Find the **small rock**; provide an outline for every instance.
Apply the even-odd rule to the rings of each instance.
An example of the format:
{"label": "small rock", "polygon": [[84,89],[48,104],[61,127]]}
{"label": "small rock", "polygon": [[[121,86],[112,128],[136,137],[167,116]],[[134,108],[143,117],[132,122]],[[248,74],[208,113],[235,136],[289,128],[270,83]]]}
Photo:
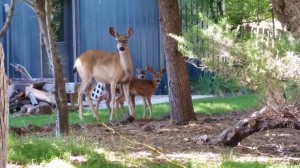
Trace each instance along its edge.
{"label": "small rock", "polygon": [[35,106],[30,104],[27,104],[23,106],[22,107],[18,113],[14,114],[14,116],[21,116],[32,115],[47,114],[51,114],[52,112],[52,108],[49,103],[43,102],[39,102],[39,104]]}
{"label": "small rock", "polygon": [[147,124],[148,125],[144,125],[142,128],[143,131],[149,131],[153,132],[154,129],[151,125]]}
{"label": "small rock", "polygon": [[188,138],[184,138],[183,140],[184,142],[188,142],[192,139]]}
{"label": "small rock", "polygon": [[201,136],[196,136],[192,138],[193,139],[191,140],[197,144],[203,144],[203,143],[208,141],[209,139],[208,135],[199,135]]}
{"label": "small rock", "polygon": [[209,123],[218,121],[219,120],[214,118],[208,117],[210,118],[206,118],[202,121],[205,123]]}

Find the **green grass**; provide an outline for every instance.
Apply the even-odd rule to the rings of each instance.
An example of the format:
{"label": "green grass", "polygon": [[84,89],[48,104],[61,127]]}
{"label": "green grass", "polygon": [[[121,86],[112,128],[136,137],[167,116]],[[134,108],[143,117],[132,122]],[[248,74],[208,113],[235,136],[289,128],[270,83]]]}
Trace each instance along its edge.
{"label": "green grass", "polygon": [[[40,165],[50,163],[56,160],[60,160],[69,165],[79,168],[98,168],[100,164],[103,167],[128,167],[129,164],[133,167],[149,167],[153,168],[164,167],[177,167],[173,164],[162,160],[158,162],[153,162],[145,158],[139,159],[131,158],[121,151],[117,153],[107,151],[98,141],[91,143],[83,137],[78,137],[75,135],[61,138],[49,137],[18,137],[10,134],[9,141],[9,163],[13,163],[26,166],[39,164]],[[256,95],[248,95],[237,97],[215,98],[193,100],[195,112],[209,115],[222,114],[234,111],[243,111],[258,108],[258,103]],[[213,161],[204,163],[197,160],[192,160],[187,163],[184,163],[186,167],[191,168],[197,167],[210,168],[218,167],[225,168],[234,168],[253,167],[257,168],[274,167],[300,168],[300,165],[290,165],[286,163],[279,164],[273,163],[246,162],[234,161],[229,157],[233,155],[230,151],[229,154],[223,156],[223,160],[217,161]],[[57,116],[53,115],[30,116],[10,118],[10,126],[22,127],[30,124],[40,126],[47,125],[55,122]],[[80,121],[77,112],[69,112],[70,124],[74,124],[97,123],[90,112],[84,113],[84,121]],[[153,105],[154,117],[157,118],[169,113],[169,109],[168,104],[165,103]],[[86,161],[80,164],[71,163],[70,158],[72,156],[86,158]],[[107,121],[109,117],[107,110],[101,110],[99,114],[101,121]],[[138,105],[137,110],[137,116],[138,118],[142,117],[143,107]],[[112,159],[111,154],[112,153],[122,158],[120,160]],[[66,166],[58,166],[62,168]]]}
{"label": "green grass", "polygon": [[[74,166],[78,168],[98,168],[101,164],[101,167],[114,168],[118,168],[127,167],[123,160],[110,160],[109,153],[103,150],[99,151],[95,150],[100,146],[96,142],[92,145],[83,139],[77,140],[73,137],[66,137],[62,139],[51,137],[44,138],[38,137],[18,137],[11,134],[9,138],[9,153],[8,155],[9,163],[13,164],[22,165],[36,165],[48,163],[54,160],[62,160],[65,164]],[[130,164],[143,165],[154,165],[150,167],[155,167],[156,163],[150,163],[143,160],[131,160],[126,162],[134,162]],[[79,164],[72,163],[69,158],[74,157],[83,158],[85,161]],[[159,162],[160,166],[167,167],[172,166],[171,163],[163,162]]]}
{"label": "green grass", "polygon": [[227,161],[223,161],[220,167],[221,168],[266,168],[269,166],[265,163],[255,162],[243,162]]}
{"label": "green grass", "polygon": [[[102,146],[96,142],[92,143],[92,144],[83,138],[68,137],[60,138],[49,137],[45,138],[39,137],[18,137],[11,134],[9,138],[9,151],[8,156],[10,165],[11,164],[23,165],[28,168],[31,165],[46,165],[51,163],[56,160],[59,160],[65,164],[61,165],[57,165],[54,167],[64,167],[64,165],[73,166],[77,168],[96,168],[100,167],[113,168],[124,168],[129,166],[134,167],[164,168],[176,168],[176,165],[163,160],[157,162],[141,158],[137,159],[131,158],[124,153],[117,153],[106,151],[105,149],[98,149]],[[218,160],[207,162],[199,162],[195,160],[188,161],[187,163],[177,162],[177,164],[183,165],[189,168],[199,168],[197,167],[206,168],[265,168],[269,167],[278,168],[300,168],[300,165],[293,165],[286,163],[251,162],[235,161],[230,158],[232,157],[225,154],[223,160],[217,161]],[[71,162],[71,157],[83,158],[86,161],[79,163]],[[233,155],[231,152],[229,155]],[[114,157],[117,154],[118,157]]]}
{"label": "green grass", "polygon": [[[243,111],[251,109],[255,109],[258,108],[258,102],[257,97],[254,93],[253,95],[249,95],[234,97],[219,97],[203,99],[194,100],[193,102],[194,108],[195,113],[209,114],[207,115],[223,114],[234,111]],[[23,127],[28,125],[43,126],[55,123],[56,119],[56,114],[50,115],[41,115],[18,117],[11,117],[8,124],[12,127]],[[72,124],[98,123],[93,117],[91,111],[84,112],[84,120],[80,121],[78,116],[78,112],[69,112],[69,123]],[[161,104],[157,104],[153,105],[153,115],[156,119],[161,117],[169,113],[169,103],[163,103]],[[99,116],[100,122],[107,122],[109,118],[109,114],[107,110],[99,110]],[[143,105],[138,105],[136,109],[137,114],[136,115],[137,118],[142,118],[143,112]],[[147,114],[149,117],[148,109],[147,107]],[[120,113],[121,117],[122,115],[121,111]],[[127,110],[129,108],[124,108]]]}
{"label": "green grass", "polygon": [[232,97],[222,97],[205,99],[197,100],[193,101],[194,109],[195,113],[201,113],[210,115],[223,114],[230,112],[242,112],[247,110],[256,109],[259,107],[258,98],[257,100],[257,95],[253,94],[251,95],[240,96]]}

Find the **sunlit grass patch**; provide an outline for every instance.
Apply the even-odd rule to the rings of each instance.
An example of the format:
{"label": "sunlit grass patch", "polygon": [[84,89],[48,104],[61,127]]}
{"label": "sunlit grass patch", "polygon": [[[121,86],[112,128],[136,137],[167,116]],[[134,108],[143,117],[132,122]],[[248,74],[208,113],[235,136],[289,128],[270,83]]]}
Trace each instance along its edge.
{"label": "sunlit grass patch", "polygon": [[[9,163],[20,165],[27,165],[24,167],[31,167],[28,165],[41,165],[46,167],[50,165],[54,166],[65,165],[62,167],[92,168],[105,167],[109,168],[128,167],[157,167],[155,162],[152,162],[146,159],[146,157],[138,158],[131,157],[128,155],[129,151],[125,151],[111,152],[107,151],[101,147],[102,145],[96,142],[92,144],[83,137],[73,136],[59,138],[51,137],[34,137],[36,136],[28,137],[19,137],[11,134],[9,140]],[[172,164],[164,161],[158,163],[163,167],[172,167]]]}
{"label": "sunlit grass patch", "polygon": [[[125,167],[120,163],[111,162],[105,159],[105,153],[100,153],[95,150],[95,146],[91,145],[86,142],[77,143],[73,138],[71,139],[67,137],[65,138],[59,138],[49,137],[45,138],[37,137],[18,137],[10,134],[9,143],[9,153],[8,158],[10,163],[21,165],[40,164],[45,164],[50,163],[54,160],[63,160],[67,164],[74,165],[74,164],[78,167],[82,168],[99,167],[99,165],[106,167]],[[82,158],[77,161],[73,159],[77,157],[77,158]]]}
{"label": "sunlit grass patch", "polygon": [[257,97],[254,93],[253,95],[248,95],[232,97],[220,97],[204,99],[200,99],[196,100],[193,102],[194,106],[194,111],[198,113],[202,113],[211,115],[214,114],[225,114],[229,112],[241,112],[243,111],[257,109],[259,106],[258,99],[257,101]]}
{"label": "sunlit grass patch", "polygon": [[[213,114],[225,114],[229,112],[236,111],[244,111],[252,109],[258,109],[258,101],[256,95],[243,95],[245,96],[229,97],[216,97],[212,98],[198,99],[193,101],[194,109],[195,113],[200,113],[212,115]],[[25,127],[28,125],[43,126],[51,124],[55,124],[56,120],[56,113],[51,115],[37,115],[18,117],[10,117],[9,124],[12,127]],[[109,112],[105,109],[100,109],[98,113],[99,113],[99,121],[96,121],[93,117],[91,111],[87,110],[84,112],[84,116],[83,121],[80,121],[77,111],[73,112],[69,112],[69,125],[77,124],[96,123],[107,122],[109,119]],[[169,112],[169,103],[163,103],[159,104],[153,104],[153,118],[157,119],[168,114]],[[143,117],[143,105],[138,105],[136,108],[136,118],[138,119]],[[146,115],[149,119],[149,107],[146,110]],[[123,114],[120,108],[120,119],[123,119]],[[128,113],[128,107],[125,107],[125,109]]]}

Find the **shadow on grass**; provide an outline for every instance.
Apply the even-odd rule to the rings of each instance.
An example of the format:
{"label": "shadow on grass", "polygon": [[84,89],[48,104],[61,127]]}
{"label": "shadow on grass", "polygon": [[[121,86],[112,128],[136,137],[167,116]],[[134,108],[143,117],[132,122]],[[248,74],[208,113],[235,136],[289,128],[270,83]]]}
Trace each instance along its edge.
{"label": "shadow on grass", "polygon": [[225,161],[221,164],[220,168],[264,168],[268,167],[268,165],[264,163],[254,162],[241,162],[229,161]]}
{"label": "shadow on grass", "polygon": [[96,167],[98,168],[101,164],[101,167],[127,167],[121,163],[113,162],[106,160],[105,155],[97,152],[92,148],[85,145],[80,145],[74,141],[69,141],[65,139],[46,138],[30,137],[18,137],[14,135],[10,135],[9,144],[9,163],[13,163],[19,165],[43,164],[48,163],[55,159],[63,160],[68,163],[72,155],[73,156],[81,156],[85,160],[80,163],[74,162],[76,163],[69,163],[70,164],[76,167],[83,168],[91,168]]}

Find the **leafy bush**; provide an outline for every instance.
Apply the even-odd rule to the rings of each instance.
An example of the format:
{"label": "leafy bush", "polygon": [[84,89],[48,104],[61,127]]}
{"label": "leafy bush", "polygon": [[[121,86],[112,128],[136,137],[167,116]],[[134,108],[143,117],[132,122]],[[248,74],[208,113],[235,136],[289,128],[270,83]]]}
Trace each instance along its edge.
{"label": "leafy bush", "polygon": [[241,94],[248,94],[248,89],[245,89],[243,86],[239,85],[237,81],[233,79],[227,79],[222,78],[222,76],[215,74],[207,72],[203,72],[205,73],[200,74],[196,77],[192,79],[191,80],[191,88],[192,94],[210,94],[219,95],[221,96],[225,94],[229,94],[234,95],[238,93]]}
{"label": "leafy bush", "polygon": [[[179,50],[186,56],[200,60],[203,65],[203,69],[214,73],[229,81],[238,81],[238,85],[240,85],[253,90],[258,90],[265,94],[269,101],[275,102],[282,102],[288,99],[292,101],[298,100],[299,93],[294,91],[299,90],[300,66],[300,60],[299,56],[300,52],[300,45],[299,40],[295,40],[287,33],[281,33],[275,41],[270,37],[262,33],[252,34],[246,38],[240,38],[240,29],[232,29],[225,19],[217,24],[204,17],[200,14],[200,18],[207,26],[206,30],[195,26],[185,33],[182,37],[171,35],[174,38],[179,42]],[[196,42],[195,38],[200,42]]]}

